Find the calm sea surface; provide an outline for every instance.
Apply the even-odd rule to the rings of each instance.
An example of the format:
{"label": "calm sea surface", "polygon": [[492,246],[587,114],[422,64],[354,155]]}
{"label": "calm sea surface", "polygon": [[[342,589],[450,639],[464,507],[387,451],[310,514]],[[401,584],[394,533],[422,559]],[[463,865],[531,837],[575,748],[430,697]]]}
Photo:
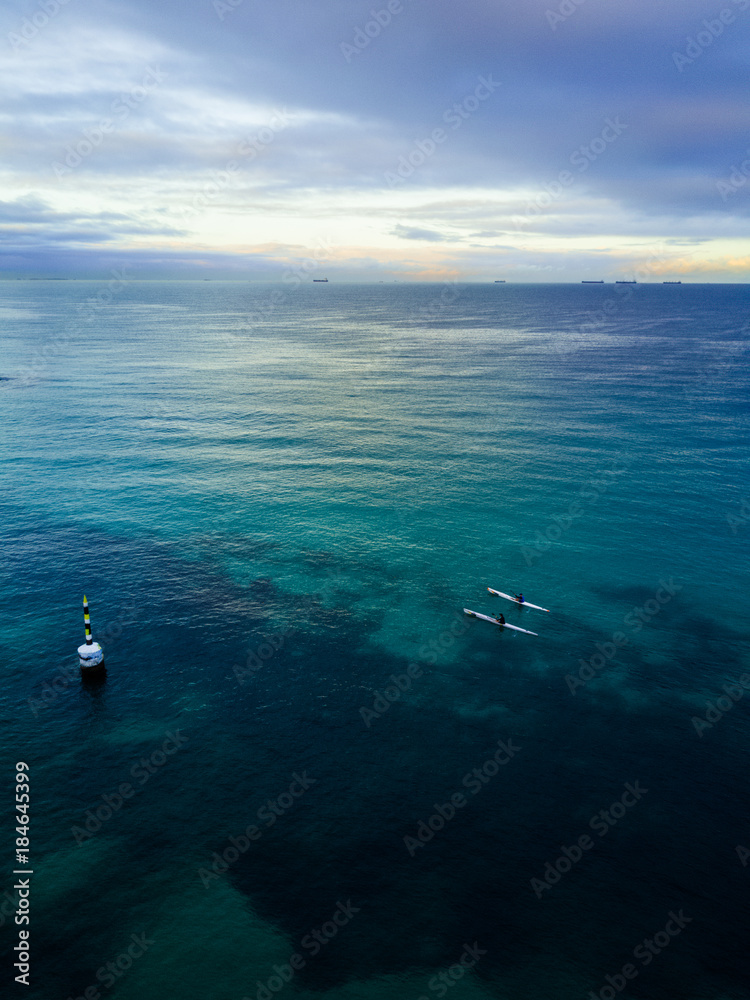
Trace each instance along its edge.
{"label": "calm sea surface", "polygon": [[[37,1000],[293,1000],[483,1000],[614,1000],[746,1000],[750,995],[750,689],[750,573],[749,382],[750,287],[697,285],[259,285],[213,282],[5,282],[0,285],[2,459],[0,621],[2,752],[2,978],[7,994]],[[16,984],[14,797],[16,761],[31,767],[31,986]],[[84,591],[107,662],[106,680],[83,685],[77,672]],[[465,617],[463,608],[506,617],[535,637]],[[488,593],[487,587],[523,593],[551,613],[522,608]]]}

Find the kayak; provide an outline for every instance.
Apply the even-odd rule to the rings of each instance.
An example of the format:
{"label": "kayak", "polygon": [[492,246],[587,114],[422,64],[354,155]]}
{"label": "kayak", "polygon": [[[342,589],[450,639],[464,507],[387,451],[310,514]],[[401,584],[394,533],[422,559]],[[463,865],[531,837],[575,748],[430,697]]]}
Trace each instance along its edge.
{"label": "kayak", "polygon": [[494,618],[468,609],[463,609],[465,614],[477,618],[487,621],[500,627],[509,629],[532,635],[538,635],[538,634],[508,623],[503,624],[499,622]]}
{"label": "kayak", "polygon": [[542,611],[548,612],[550,610],[525,601],[521,603],[513,596],[488,587],[488,591],[493,594],[509,600],[523,607],[530,607]]}

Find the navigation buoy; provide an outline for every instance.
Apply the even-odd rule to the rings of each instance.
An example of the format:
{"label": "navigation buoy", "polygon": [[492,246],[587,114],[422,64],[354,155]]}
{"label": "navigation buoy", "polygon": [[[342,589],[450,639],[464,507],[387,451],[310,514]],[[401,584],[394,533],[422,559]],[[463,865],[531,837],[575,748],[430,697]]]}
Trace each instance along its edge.
{"label": "navigation buoy", "polygon": [[88,603],[85,594],[83,600],[85,631],[85,643],[78,647],[78,652],[81,670],[86,673],[97,671],[104,668],[104,655],[102,647],[92,639],[91,627]]}

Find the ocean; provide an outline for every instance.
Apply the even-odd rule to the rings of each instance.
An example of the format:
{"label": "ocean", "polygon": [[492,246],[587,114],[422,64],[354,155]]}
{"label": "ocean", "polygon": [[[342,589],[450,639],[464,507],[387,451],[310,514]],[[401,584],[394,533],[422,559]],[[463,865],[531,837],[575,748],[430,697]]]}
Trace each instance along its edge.
{"label": "ocean", "polygon": [[[37,1000],[308,1000],[615,1000],[747,1000],[750,996],[750,666],[749,285],[280,284],[135,281],[6,281],[0,284],[3,491],[0,636],[3,787],[2,974],[7,994]],[[77,666],[84,592],[108,668],[103,679],[82,682]],[[28,854],[14,812],[17,763],[29,766]],[[14,982],[21,930],[28,930],[28,984]],[[463,609],[504,617],[532,636],[468,617]],[[487,588],[523,595],[548,613],[492,596]]]}

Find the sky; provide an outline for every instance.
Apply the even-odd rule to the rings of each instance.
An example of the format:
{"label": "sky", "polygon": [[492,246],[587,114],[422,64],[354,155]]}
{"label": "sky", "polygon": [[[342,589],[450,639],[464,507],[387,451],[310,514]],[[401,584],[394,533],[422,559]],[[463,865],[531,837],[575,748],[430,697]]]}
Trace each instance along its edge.
{"label": "sky", "polygon": [[115,270],[134,278],[203,278],[280,282],[294,275],[340,281],[492,281],[551,282],[589,280],[740,282],[750,281],[750,0],[269,0],[6,0],[0,15],[2,120],[0,168],[0,277],[109,277]]}

